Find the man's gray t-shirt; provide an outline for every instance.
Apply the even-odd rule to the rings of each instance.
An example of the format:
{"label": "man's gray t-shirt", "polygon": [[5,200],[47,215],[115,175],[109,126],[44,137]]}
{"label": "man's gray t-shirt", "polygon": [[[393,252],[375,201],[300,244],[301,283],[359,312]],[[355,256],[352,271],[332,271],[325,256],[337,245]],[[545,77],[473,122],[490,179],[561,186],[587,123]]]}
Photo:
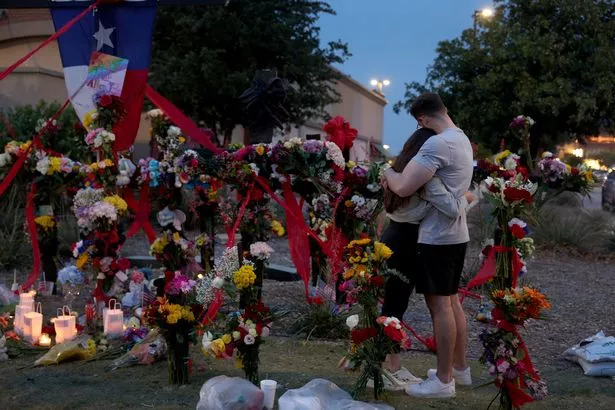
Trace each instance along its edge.
{"label": "man's gray t-shirt", "polygon": [[[443,132],[428,139],[412,161],[417,163],[436,174],[455,198],[461,198],[470,187],[473,173],[473,152],[471,144],[468,138],[460,128],[449,128]],[[453,219],[438,211],[434,206],[429,211],[420,224],[418,243],[434,245],[448,245],[465,243],[469,242],[469,237],[465,209],[462,210],[460,216]]]}

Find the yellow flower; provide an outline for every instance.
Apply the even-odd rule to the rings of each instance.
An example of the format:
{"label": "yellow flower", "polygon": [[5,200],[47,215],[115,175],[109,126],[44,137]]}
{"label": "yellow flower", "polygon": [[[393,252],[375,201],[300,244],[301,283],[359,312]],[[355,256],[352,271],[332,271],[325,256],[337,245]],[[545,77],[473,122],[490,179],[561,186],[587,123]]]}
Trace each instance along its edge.
{"label": "yellow flower", "polygon": [[176,324],[177,322],[181,317],[181,316],[175,313],[174,313],[167,315],[167,323],[170,324]]}
{"label": "yellow flower", "polygon": [[180,143],[184,143],[186,142],[186,138],[182,136],[178,136],[180,137],[178,138]]}
{"label": "yellow flower", "polygon": [[375,261],[387,260],[388,259],[392,256],[393,252],[392,251],[389,247],[384,244],[380,242],[375,242],[374,245],[374,254],[373,256]]}
{"label": "yellow flower", "polygon": [[354,204],[351,200],[346,200],[344,203],[344,204],[347,208],[351,208],[355,205]]}
{"label": "yellow flower", "polygon": [[233,282],[237,288],[237,289],[242,290],[254,284],[256,277],[253,266],[251,265],[243,265],[240,269],[235,272],[233,276]]}
{"label": "yellow flower", "polygon": [[285,232],[285,230],[281,223],[279,221],[275,220],[274,219],[271,223],[271,227],[272,231],[278,235],[280,237],[284,236]]}
{"label": "yellow flower", "polygon": [[58,157],[49,157],[49,168],[47,174],[51,175],[55,172],[59,172],[61,167],[61,159]]}
{"label": "yellow flower", "polygon": [[569,174],[571,171],[571,166],[569,164],[565,164],[566,169]]}
{"label": "yellow flower", "polygon": [[231,343],[232,339],[232,338],[230,334],[226,334],[222,336],[222,341],[226,344],[227,344]]}
{"label": "yellow flower", "polygon": [[86,344],[87,348],[86,346],[87,354],[91,356],[92,356],[96,354],[96,344],[93,339],[89,339]]}
{"label": "yellow flower", "polygon": [[76,266],[78,269],[82,269],[87,263],[89,259],[89,257],[88,253],[82,253],[78,258],[76,262]]}
{"label": "yellow flower", "polygon": [[94,120],[93,115],[96,114],[96,110],[92,110],[92,111],[86,113],[84,119],[83,124],[85,128],[89,130],[90,129],[92,125]]}
{"label": "yellow flower", "polygon": [[185,306],[182,309],[181,314],[181,318],[186,321],[188,322],[192,322],[195,321],[194,313],[192,311],[189,307]]}
{"label": "yellow flower", "polygon": [[235,361],[235,367],[239,369],[243,369],[243,362],[241,358],[239,357],[237,357]]}
{"label": "yellow flower", "polygon": [[114,162],[110,159],[105,159],[104,162],[106,167],[110,167],[114,165]]}
{"label": "yellow flower", "polygon": [[350,249],[356,246],[362,246],[367,245],[371,243],[371,239],[367,238],[363,238],[363,239],[354,240],[349,243],[347,247]]}
{"label": "yellow flower", "polygon": [[175,243],[179,243],[181,240],[181,238],[178,232],[174,232],[172,236],[173,240]]}
{"label": "yellow flower", "polygon": [[43,215],[45,216],[40,216],[35,218],[35,223],[46,231],[52,230],[56,225],[56,222],[54,217],[49,215]]}
{"label": "yellow flower", "polygon": [[166,236],[161,236],[157,238],[156,239],[150,248],[150,254],[154,255],[163,253],[164,249],[168,244],[168,240]]}
{"label": "yellow flower", "polygon": [[91,164],[90,166],[94,172],[95,171],[98,169],[98,163],[95,162]]}
{"label": "yellow flower", "polygon": [[210,347],[211,351],[217,356],[221,356],[225,352],[226,348],[224,341],[219,338],[212,341]]}
{"label": "yellow flower", "polygon": [[355,161],[348,161],[347,166],[347,168],[352,169],[356,167],[357,165]]}
{"label": "yellow flower", "polygon": [[122,198],[117,195],[111,195],[113,196],[108,196],[104,198],[104,201],[109,203],[114,206],[119,213],[123,213],[127,211],[128,207],[127,204]]}
{"label": "yellow flower", "polygon": [[506,150],[496,155],[494,159],[496,164],[501,165],[501,161],[505,159],[507,157],[511,155],[511,152],[508,150]]}

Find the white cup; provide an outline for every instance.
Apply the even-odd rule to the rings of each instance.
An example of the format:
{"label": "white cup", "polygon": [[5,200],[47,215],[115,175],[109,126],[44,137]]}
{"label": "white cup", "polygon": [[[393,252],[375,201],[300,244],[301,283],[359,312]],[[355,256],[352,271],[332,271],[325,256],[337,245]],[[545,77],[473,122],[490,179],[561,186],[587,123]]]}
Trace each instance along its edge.
{"label": "white cup", "polygon": [[262,380],[260,383],[260,387],[264,394],[264,405],[267,410],[273,410],[274,406],[277,384],[277,382],[273,380]]}

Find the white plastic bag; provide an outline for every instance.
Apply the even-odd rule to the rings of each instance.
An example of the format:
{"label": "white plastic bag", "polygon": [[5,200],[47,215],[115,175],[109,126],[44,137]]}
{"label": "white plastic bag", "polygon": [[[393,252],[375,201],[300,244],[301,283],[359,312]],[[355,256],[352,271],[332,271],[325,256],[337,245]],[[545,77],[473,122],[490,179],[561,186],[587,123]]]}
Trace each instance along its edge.
{"label": "white plastic bag", "polygon": [[328,410],[332,409],[341,410],[395,410],[390,406],[382,404],[366,403],[353,400],[350,394],[349,394],[330,381],[323,379],[315,379],[298,389],[289,390],[280,397],[278,404],[280,410]]}
{"label": "white plastic bag", "polygon": [[565,358],[571,361],[578,363],[583,369],[585,375],[592,376],[615,376],[615,337],[609,336],[607,338],[602,330],[595,335],[588,338],[567,350],[564,354]]}
{"label": "white plastic bag", "polygon": [[211,378],[203,385],[200,391],[200,399],[197,405],[197,410],[262,410],[264,406],[264,394],[260,389],[250,382],[242,378],[234,377],[233,378],[221,375]]}

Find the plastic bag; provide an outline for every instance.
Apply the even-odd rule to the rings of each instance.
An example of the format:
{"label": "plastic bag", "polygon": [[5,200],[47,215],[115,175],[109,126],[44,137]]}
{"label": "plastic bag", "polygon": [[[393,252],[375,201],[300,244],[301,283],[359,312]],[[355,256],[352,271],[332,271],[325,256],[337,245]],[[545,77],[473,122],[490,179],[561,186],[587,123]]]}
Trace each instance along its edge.
{"label": "plastic bag", "polygon": [[163,336],[159,333],[158,329],[153,329],[144,340],[134,345],[132,349],[128,352],[114,361],[109,367],[110,370],[115,370],[122,367],[127,367],[139,364],[150,365],[166,357],[167,350],[167,346]]}
{"label": "plastic bag", "polygon": [[35,361],[35,366],[39,366],[56,365],[62,362],[76,360],[86,360],[92,358],[96,353],[96,346],[93,340],[88,335],[78,336],[75,340],[68,341],[54,346],[44,355]]}
{"label": "plastic bag", "polygon": [[583,369],[585,375],[592,376],[615,376],[615,337],[609,336],[607,338],[602,330],[595,335],[584,340],[567,350],[564,354],[565,358],[571,361],[578,363]]}
{"label": "plastic bag", "polygon": [[262,410],[264,405],[264,394],[259,388],[245,379],[235,377],[217,376],[208,380],[202,387],[200,391],[200,399],[197,405],[197,410]]}
{"label": "plastic bag", "polygon": [[323,379],[315,379],[298,389],[289,390],[279,398],[278,405],[280,410],[327,410],[331,409],[342,410],[394,410],[393,407],[383,404],[367,403],[353,400],[350,394],[346,392],[330,381]]}

